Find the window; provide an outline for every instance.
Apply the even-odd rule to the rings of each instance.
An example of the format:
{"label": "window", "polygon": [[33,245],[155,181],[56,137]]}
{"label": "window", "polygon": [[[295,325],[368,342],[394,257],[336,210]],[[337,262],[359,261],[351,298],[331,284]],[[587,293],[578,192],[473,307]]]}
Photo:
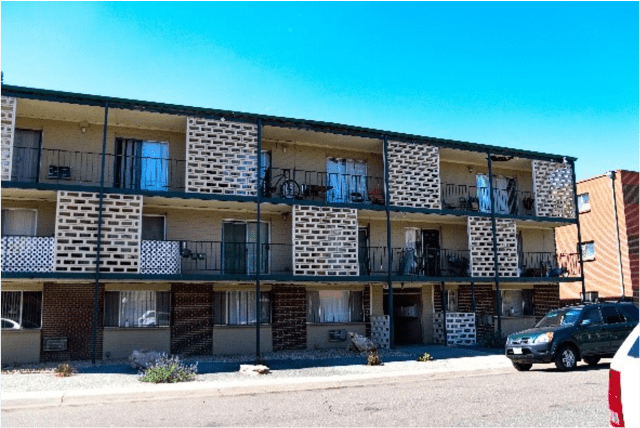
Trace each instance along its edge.
{"label": "window", "polygon": [[[593,307],[587,309],[583,318],[583,319],[582,323],[592,325],[602,324],[603,320],[600,311],[597,307]],[[585,321],[589,321],[587,322],[585,323]]]}
{"label": "window", "polygon": [[367,165],[365,161],[359,160],[346,159],[328,158],[326,163],[327,179],[328,185],[330,189],[327,193],[327,201],[332,202],[355,202],[359,203],[364,202],[367,198]]}
{"label": "window", "polygon": [[503,316],[511,316],[518,317],[534,315],[533,310],[533,290],[528,290],[501,290],[502,312]]}
{"label": "window", "polygon": [[36,226],[37,212],[36,210],[22,209],[3,209],[1,212],[1,221],[2,219],[1,232],[2,236],[36,236]]}
{"label": "window", "polygon": [[445,294],[446,308],[447,312],[458,312],[458,290],[445,290]]}
{"label": "window", "polygon": [[42,327],[42,291],[1,291],[2,305],[1,311],[2,325],[2,329],[37,329]]}
{"label": "window", "polygon": [[105,327],[119,327],[124,328],[143,327],[170,326],[170,292],[142,291],[105,291]]}
{"label": "window", "polygon": [[585,193],[583,194],[579,194],[578,197],[578,209],[580,213],[586,212],[590,211],[590,198],[589,193]]}
{"label": "window", "polygon": [[625,323],[625,318],[615,306],[602,306],[601,308],[603,317],[605,324]]}
{"label": "window", "polygon": [[[257,244],[257,222],[245,222],[235,221],[223,223],[223,260],[224,273],[231,274],[254,274],[256,270]],[[261,252],[260,273],[269,273],[269,228],[267,223],[261,223]]]}
{"label": "window", "polygon": [[363,292],[359,291],[322,290],[307,292],[307,321],[314,323],[336,323],[359,322],[364,321]]}
{"label": "window", "polygon": [[114,187],[122,188],[164,191],[168,190],[169,146],[167,142],[163,142],[118,138],[116,142],[115,169],[115,178]]}
{"label": "window", "polygon": [[589,261],[594,260],[596,255],[595,252],[595,246],[594,242],[593,242],[582,243],[581,248],[583,261]]}
{"label": "window", "polygon": [[165,216],[142,215],[142,240],[148,240],[163,241],[165,238]]}
{"label": "window", "polygon": [[[214,292],[213,309],[214,325],[232,325],[239,326],[256,324],[256,291],[227,291],[225,292]],[[270,294],[266,292],[261,292],[261,313],[260,324],[271,324],[271,299]]]}

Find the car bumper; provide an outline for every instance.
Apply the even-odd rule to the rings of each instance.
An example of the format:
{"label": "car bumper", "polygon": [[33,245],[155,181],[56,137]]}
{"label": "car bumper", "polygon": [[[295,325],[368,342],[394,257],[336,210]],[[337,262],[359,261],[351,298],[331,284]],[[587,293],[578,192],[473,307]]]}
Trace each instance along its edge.
{"label": "car bumper", "polygon": [[548,363],[552,362],[554,358],[551,343],[545,343],[543,344],[538,344],[534,345],[522,344],[515,345],[507,344],[505,347],[505,355],[514,362],[519,363]]}

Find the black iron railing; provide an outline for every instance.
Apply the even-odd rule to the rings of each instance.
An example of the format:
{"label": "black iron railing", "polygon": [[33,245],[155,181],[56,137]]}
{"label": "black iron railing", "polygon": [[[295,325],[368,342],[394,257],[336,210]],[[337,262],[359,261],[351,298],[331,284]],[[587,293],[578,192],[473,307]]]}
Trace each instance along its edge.
{"label": "black iron railing", "polygon": [[519,276],[524,277],[561,277],[570,276],[572,277],[580,275],[578,254],[558,254],[551,252],[525,252],[519,254],[519,261],[518,265],[519,271]]}
{"label": "black iron railing", "polygon": [[[470,185],[447,183],[443,183],[442,188],[442,209],[469,211],[486,212],[490,212],[491,208],[488,188]],[[500,189],[494,189],[494,198],[495,212],[499,214],[524,215],[534,215],[534,197],[532,192]]]}

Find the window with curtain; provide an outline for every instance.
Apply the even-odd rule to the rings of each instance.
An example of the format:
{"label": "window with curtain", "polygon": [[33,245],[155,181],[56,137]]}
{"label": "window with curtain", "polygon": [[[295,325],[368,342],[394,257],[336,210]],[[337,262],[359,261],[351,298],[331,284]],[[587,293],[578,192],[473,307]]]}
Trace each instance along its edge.
{"label": "window with curtain", "polygon": [[364,317],[363,292],[359,291],[333,290],[307,291],[307,321],[314,323],[337,323],[360,322],[364,321]]}
{"label": "window with curtain", "polygon": [[328,158],[326,166],[328,186],[332,188],[327,192],[327,200],[330,202],[362,202],[366,201],[368,197],[367,190],[367,166],[366,161],[349,159],[335,158]]}
{"label": "window with curtain", "polygon": [[502,314],[505,316],[513,316],[515,317],[530,316],[534,315],[533,300],[533,290],[526,289],[524,290],[501,290]]}
{"label": "window with curtain", "polygon": [[163,191],[168,190],[169,148],[168,143],[164,142],[118,138],[116,142],[115,169],[115,180],[114,187]]}
{"label": "window with curtain", "polygon": [[2,291],[1,296],[2,302],[1,307],[2,329],[37,329],[42,327],[42,291]]}
{"label": "window with curtain", "polygon": [[595,260],[596,255],[595,252],[595,244],[592,240],[592,242],[588,242],[581,244],[581,248],[583,261],[590,261]]}
{"label": "window with curtain", "polygon": [[578,195],[578,208],[580,213],[586,212],[590,211],[590,198],[589,193],[585,193]]}
{"label": "window with curtain", "polygon": [[149,327],[170,326],[170,292],[162,292],[142,290],[127,290],[125,291],[105,291],[105,327],[112,327],[129,328],[140,327]]}
{"label": "window with curtain", "polygon": [[[213,316],[215,325],[230,325],[235,326],[252,325],[256,324],[256,291],[225,291],[223,292],[214,292],[213,307]],[[271,324],[271,300],[270,293],[266,292],[261,292],[261,311],[260,324]]]}
{"label": "window with curtain", "polygon": [[2,225],[1,226],[2,236],[36,236],[36,224],[37,212],[36,210],[22,209],[3,209],[1,212]]}

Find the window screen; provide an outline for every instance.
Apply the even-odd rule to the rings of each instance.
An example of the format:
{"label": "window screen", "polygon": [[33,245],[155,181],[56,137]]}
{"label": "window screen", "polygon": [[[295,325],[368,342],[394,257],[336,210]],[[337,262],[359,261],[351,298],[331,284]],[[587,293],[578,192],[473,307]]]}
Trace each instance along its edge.
{"label": "window screen", "polygon": [[150,216],[142,215],[142,240],[150,240],[163,241],[165,238],[165,217],[161,216]]}
{"label": "window screen", "polygon": [[36,236],[36,210],[8,209],[2,209],[2,236]]}

